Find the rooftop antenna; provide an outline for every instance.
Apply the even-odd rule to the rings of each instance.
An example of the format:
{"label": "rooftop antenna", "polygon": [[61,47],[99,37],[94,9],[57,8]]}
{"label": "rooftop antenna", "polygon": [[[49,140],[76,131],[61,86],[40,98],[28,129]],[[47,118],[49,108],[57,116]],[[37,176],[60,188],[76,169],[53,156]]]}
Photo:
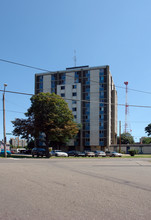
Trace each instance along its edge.
{"label": "rooftop antenna", "polygon": [[76,60],[77,62],[76,54],[76,50],[74,50],[74,65],[76,68]]}

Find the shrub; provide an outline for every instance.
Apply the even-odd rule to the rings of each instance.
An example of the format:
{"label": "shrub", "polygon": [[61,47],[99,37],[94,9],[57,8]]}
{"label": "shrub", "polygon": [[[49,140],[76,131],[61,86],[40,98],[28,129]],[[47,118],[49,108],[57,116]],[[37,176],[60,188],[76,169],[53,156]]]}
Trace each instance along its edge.
{"label": "shrub", "polygon": [[128,150],[130,155],[133,156],[138,153],[138,150],[134,149],[129,149],[131,150]]}

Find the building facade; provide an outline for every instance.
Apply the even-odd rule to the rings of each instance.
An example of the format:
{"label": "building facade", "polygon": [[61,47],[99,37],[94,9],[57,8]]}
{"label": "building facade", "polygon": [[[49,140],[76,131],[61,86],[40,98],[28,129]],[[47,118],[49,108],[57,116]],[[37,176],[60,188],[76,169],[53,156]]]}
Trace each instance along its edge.
{"label": "building facade", "polygon": [[112,144],[116,144],[117,136],[117,94],[113,80],[108,66],[91,67],[87,66],[78,67],[68,68],[64,71],[60,71],[37,74],[35,74],[35,94],[38,94],[40,92],[46,92],[55,93],[61,96],[67,102],[69,107],[72,111],[76,122],[81,124],[82,127],[76,139],[70,143],[70,147],[81,150],[88,149],[103,149],[108,148]]}
{"label": "building facade", "polygon": [[11,138],[9,142],[13,147],[23,147],[27,146],[27,140],[23,139],[19,139],[19,137],[15,137],[17,138]]}

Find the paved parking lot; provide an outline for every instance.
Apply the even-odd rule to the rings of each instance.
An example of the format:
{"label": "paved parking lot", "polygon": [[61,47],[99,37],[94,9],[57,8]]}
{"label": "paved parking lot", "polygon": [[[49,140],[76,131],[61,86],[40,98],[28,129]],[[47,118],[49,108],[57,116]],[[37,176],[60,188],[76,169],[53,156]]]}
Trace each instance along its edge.
{"label": "paved parking lot", "polygon": [[96,158],[77,158],[69,159],[71,158],[31,159],[9,159],[0,158],[0,220],[23,220],[27,219],[38,220],[60,220],[71,219],[110,220],[132,220],[150,220],[151,212],[151,164],[150,159],[122,158],[106,158],[102,159]]}

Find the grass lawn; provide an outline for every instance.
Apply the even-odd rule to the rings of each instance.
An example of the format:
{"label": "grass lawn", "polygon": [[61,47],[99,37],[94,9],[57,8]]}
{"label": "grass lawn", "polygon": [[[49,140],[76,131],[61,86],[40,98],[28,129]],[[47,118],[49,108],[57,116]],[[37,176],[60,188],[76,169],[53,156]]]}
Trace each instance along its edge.
{"label": "grass lawn", "polygon": [[[59,158],[57,159],[61,158],[65,158],[72,159],[77,158],[75,159],[80,158],[84,158],[82,159],[86,158],[84,159],[90,158],[88,159],[92,158],[93,160],[93,158],[97,159],[101,159],[114,158],[118,158],[116,157],[76,157],[72,156],[68,157],[53,157],[55,156],[51,157],[48,159],[54,158]],[[122,157],[119,158],[151,158],[151,154],[141,154],[133,156],[131,156],[127,154],[125,156],[124,153]],[[13,154],[10,156],[7,157],[10,158],[8,157],[15,158],[32,158],[32,155],[23,155],[25,154],[21,155],[18,155],[14,154],[13,156]],[[0,157],[4,157],[5,156],[0,156]],[[36,156],[35,158],[37,158]],[[40,156],[39,158],[41,158]],[[42,157],[44,158],[46,157]],[[46,158],[47,159],[49,158]]]}
{"label": "grass lawn", "polygon": [[141,154],[137,155],[137,153],[135,156],[125,155],[122,156],[122,158],[151,158],[151,154]]}

